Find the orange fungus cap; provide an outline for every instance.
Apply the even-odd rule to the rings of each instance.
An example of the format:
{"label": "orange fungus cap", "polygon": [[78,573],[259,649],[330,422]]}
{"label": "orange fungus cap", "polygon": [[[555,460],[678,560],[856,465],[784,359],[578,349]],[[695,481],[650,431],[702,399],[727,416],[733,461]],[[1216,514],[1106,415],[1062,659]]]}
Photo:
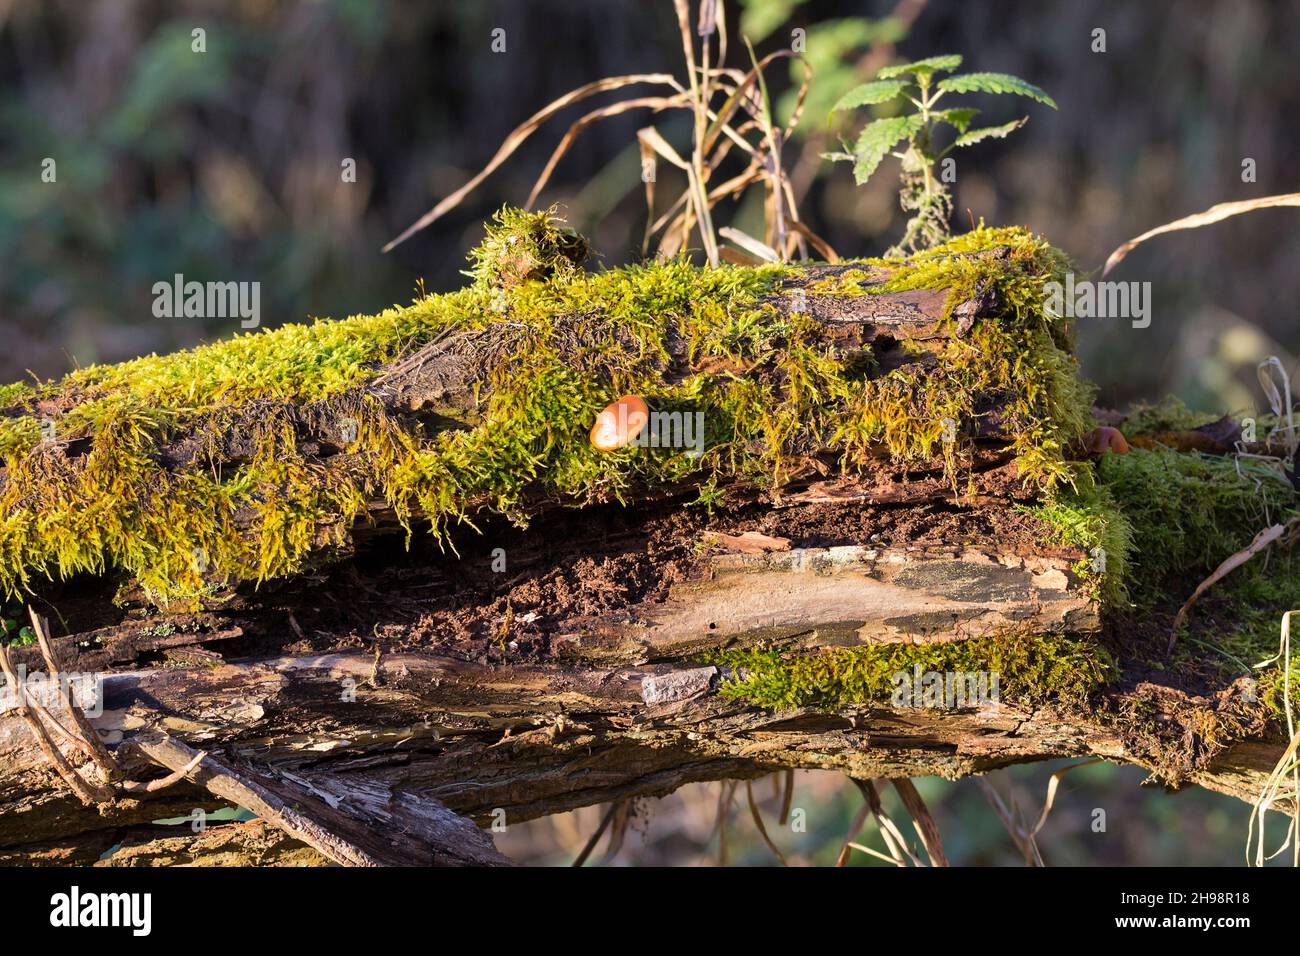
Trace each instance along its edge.
{"label": "orange fungus cap", "polygon": [[637,438],[648,424],[649,412],[646,402],[637,395],[625,395],[608,405],[598,415],[590,433],[591,444],[600,451],[611,451],[625,446]]}

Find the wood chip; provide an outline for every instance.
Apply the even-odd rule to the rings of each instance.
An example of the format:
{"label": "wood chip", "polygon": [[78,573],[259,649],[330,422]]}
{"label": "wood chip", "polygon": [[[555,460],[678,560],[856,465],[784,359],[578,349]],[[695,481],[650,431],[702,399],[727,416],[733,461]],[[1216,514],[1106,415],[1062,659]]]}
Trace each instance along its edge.
{"label": "wood chip", "polygon": [[790,551],[791,543],[789,538],[771,536],[749,530],[739,535],[735,535],[714,531],[705,531],[704,541],[709,545],[721,547],[727,550],[751,554],[762,554],[778,551]]}

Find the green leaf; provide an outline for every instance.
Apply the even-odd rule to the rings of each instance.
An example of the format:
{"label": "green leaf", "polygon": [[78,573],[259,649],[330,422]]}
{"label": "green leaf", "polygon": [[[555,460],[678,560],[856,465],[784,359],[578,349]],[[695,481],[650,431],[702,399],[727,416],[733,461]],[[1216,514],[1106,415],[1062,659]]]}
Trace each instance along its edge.
{"label": "green leaf", "polygon": [[880,70],[877,74],[878,79],[887,79],[909,73],[928,76],[936,72],[948,72],[960,66],[962,62],[962,56],[953,54],[931,57],[910,63],[891,65]]}
{"label": "green leaf", "polygon": [[865,105],[872,105],[882,103],[894,98],[909,86],[908,81],[898,80],[878,80],[860,85],[846,93],[831,109],[832,113]]}
{"label": "green leaf", "polygon": [[960,93],[975,92],[982,92],[998,94],[1010,93],[1026,97],[1043,103],[1056,110],[1057,105],[1049,95],[1038,87],[1010,74],[984,72],[960,75],[947,78],[938,83],[939,91]]}
{"label": "green leaf", "polygon": [[900,141],[911,138],[921,129],[923,122],[921,115],[912,115],[879,119],[864,127],[854,147],[856,158],[854,168],[855,179],[858,185],[865,183],[874,172],[884,158]]}
{"label": "green leaf", "polygon": [[933,119],[946,122],[956,128],[960,133],[964,133],[968,128],[971,121],[980,111],[972,108],[953,108],[948,110],[937,111],[932,114]]}
{"label": "green leaf", "polygon": [[957,148],[967,146],[988,139],[994,138],[999,139],[1003,138],[1026,122],[1028,118],[1022,118],[1003,125],[978,129],[964,133],[953,142],[950,148]]}

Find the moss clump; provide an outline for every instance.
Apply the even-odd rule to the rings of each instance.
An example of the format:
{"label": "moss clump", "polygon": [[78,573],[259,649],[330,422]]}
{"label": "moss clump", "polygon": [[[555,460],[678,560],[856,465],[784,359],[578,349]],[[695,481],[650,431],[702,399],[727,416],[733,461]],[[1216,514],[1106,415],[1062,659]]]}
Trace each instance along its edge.
{"label": "moss clump", "polygon": [[[1253,697],[1274,719],[1283,717],[1284,670],[1281,659],[1260,668],[1278,654],[1282,616],[1288,611],[1300,608],[1300,555],[1293,550],[1280,550],[1254,559],[1221,581],[1197,603],[1177,644],[1174,666],[1207,670],[1226,683],[1247,675],[1255,681]],[[1293,708],[1300,699],[1300,655],[1293,646],[1290,677]]]}
{"label": "moss clump", "polygon": [[469,253],[473,268],[467,273],[478,285],[488,288],[512,288],[527,281],[540,281],[569,276],[587,260],[590,250],[586,239],[557,220],[553,210],[533,213],[507,207],[496,213],[484,241]]}
{"label": "moss clump", "polygon": [[1040,503],[1021,508],[1036,517],[1052,530],[1054,543],[1081,548],[1087,553],[1072,569],[1087,585],[1092,595],[1111,607],[1122,605],[1128,600],[1127,574],[1133,545],[1131,525],[1108,487],[1097,484],[1092,466],[1080,463],[1076,468],[1070,485],[1059,488]]}
{"label": "moss clump", "polygon": [[[1027,479],[1051,488],[1064,478],[1063,447],[1084,424],[1086,393],[1065,350],[1068,330],[1042,309],[1041,282],[1059,266],[1059,254],[1021,230],[979,230],[907,264],[894,262],[887,288],[949,288],[951,301],[990,289],[1004,311],[955,338],[935,370],[900,369],[875,379],[811,316],[779,312],[771,296],[793,272],[786,267],[700,269],[683,260],[590,273],[577,269],[578,247],[549,215],[504,211],[475,253],[472,285],[371,316],[284,326],[171,355],[79,370],[58,383],[6,389],[0,436],[7,471],[0,489],[0,592],[18,593],[38,574],[52,577],[120,569],[134,576],[157,602],[198,599],[230,584],[293,574],[345,539],[371,499],[384,498],[408,528],[418,514],[437,532],[483,508],[525,523],[538,493],[580,503],[623,498],[630,487],[691,480],[709,489],[719,477],[775,482],[814,453],[839,452],[848,471],[877,465],[881,445],[904,459],[935,454],[947,417],[969,432],[996,407]],[[473,355],[482,371],[466,427],[432,430],[384,405],[373,381],[386,367],[450,333]],[[639,393],[658,411],[704,412],[704,449],[630,447],[604,455],[586,437],[595,415],[614,395]],[[56,408],[55,442],[41,442],[36,402]],[[325,457],[313,450],[325,438],[342,451]],[[955,477],[956,455],[950,442],[942,448]],[[994,245],[1010,248],[1001,255],[973,254]]]}
{"label": "moss clump", "polygon": [[1104,455],[1098,464],[1098,481],[1109,492],[1130,524],[1131,548],[1126,576],[1134,602],[1147,607],[1168,592],[1164,585],[1176,574],[1182,584],[1199,573],[1207,573],[1246,544],[1266,525],[1300,515],[1300,504],[1294,490],[1275,474],[1262,470],[1239,472],[1235,459],[1159,449],[1134,449],[1127,455]]}
{"label": "moss clump", "polygon": [[1141,404],[1134,407],[1126,417],[1120,428],[1127,437],[1143,434],[1191,430],[1216,421],[1219,416],[1190,409],[1181,399],[1175,396],[1167,396],[1156,404]]}
{"label": "moss clump", "polygon": [[[1121,508],[1130,528],[1131,544],[1125,577],[1132,602],[1142,611],[1183,602],[1203,579],[1226,558],[1246,547],[1260,529],[1300,515],[1300,495],[1277,474],[1233,458],[1178,452],[1160,447],[1150,450],[1135,448],[1127,455],[1104,455],[1097,467],[1099,485]],[[1210,589],[1193,609],[1176,644],[1172,660],[1165,657],[1163,642],[1152,650],[1148,663],[1212,682],[1228,682],[1248,675],[1256,681],[1255,700],[1273,718],[1282,716],[1282,663],[1256,667],[1277,653],[1282,614],[1300,606],[1300,553],[1277,545],[1236,569]],[[1166,403],[1165,416],[1150,427],[1183,427],[1189,420],[1166,417],[1172,406]],[[1300,687],[1300,655],[1293,655],[1291,681]]]}
{"label": "moss clump", "polygon": [[[1071,347],[1072,330],[1066,319],[1047,309],[1045,283],[1062,280],[1069,263],[1060,252],[1023,229],[982,227],[902,263],[888,259],[864,260],[865,269],[850,270],[813,286],[813,292],[848,295],[929,289],[948,290],[941,324],[947,336],[934,367],[906,366],[865,384],[857,393],[839,435],[849,462],[871,454],[882,441],[898,459],[928,458],[940,451],[951,459],[956,445],[944,441],[945,421],[954,423],[962,435],[978,434],[982,419],[990,419],[996,432],[1010,436],[1009,444],[1025,482],[1050,490],[1071,477],[1068,448],[1092,427],[1091,404],[1093,389],[1080,378]],[[996,303],[999,320],[979,322],[962,333],[953,309],[976,298]],[[887,273],[885,281],[871,281],[872,274]]]}
{"label": "moss clump", "polygon": [[888,704],[895,687],[895,674],[912,674],[918,665],[924,672],[939,673],[960,672],[998,674],[1001,699],[1031,704],[1049,701],[1083,707],[1092,694],[1115,676],[1115,665],[1105,650],[1089,638],[1015,632],[965,640],[919,644],[890,644],[832,648],[816,654],[790,655],[771,649],[743,649],[720,652],[709,663],[730,668],[736,673],[721,685],[720,695],[767,707],[785,709],[811,706],[835,709],[857,704]]}

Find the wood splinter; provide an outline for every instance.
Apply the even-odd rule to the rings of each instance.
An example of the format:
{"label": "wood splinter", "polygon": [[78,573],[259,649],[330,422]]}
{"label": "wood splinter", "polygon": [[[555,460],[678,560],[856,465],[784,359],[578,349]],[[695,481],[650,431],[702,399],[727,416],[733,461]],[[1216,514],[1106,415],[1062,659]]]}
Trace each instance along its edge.
{"label": "wood splinter", "polygon": [[[44,618],[31,611],[32,624],[61,709],[69,715],[63,721],[53,715],[33,694],[12,663],[9,647],[0,642],[0,663],[19,714],[31,730],[43,754],[63,781],[84,805],[106,812],[124,795],[151,795],[188,779],[221,799],[249,809],[290,836],[310,846],[338,864],[356,866],[418,865],[509,865],[509,861],[495,850],[490,839],[472,823],[434,800],[393,793],[380,797],[365,791],[343,796],[299,777],[284,777],[221,760],[194,749],[164,733],[151,733],[127,743],[129,748],[170,773],[151,781],[124,780],[121,767],[79,707],[61,673]],[[83,753],[103,780],[87,779],[54,740],[56,732],[68,748]],[[380,658],[377,644],[372,679],[378,679]],[[394,828],[400,837],[396,839],[387,832]]]}
{"label": "wood splinter", "polygon": [[[185,780],[202,762],[208,754],[200,751],[183,767],[162,778],[151,781],[120,780],[122,773],[115,759],[103,743],[82,709],[77,704],[69,686],[63,679],[49,636],[47,621],[29,607],[29,613],[36,639],[49,672],[49,683],[55,690],[59,706],[70,717],[71,727],[67,727],[40,702],[34,699],[13,665],[8,645],[0,643],[0,664],[19,714],[31,729],[41,749],[60,777],[84,805],[106,808],[112,805],[120,793],[154,793]],[[90,781],[71,764],[50,733],[52,727],[70,748],[84,754],[99,772],[104,782]]]}

